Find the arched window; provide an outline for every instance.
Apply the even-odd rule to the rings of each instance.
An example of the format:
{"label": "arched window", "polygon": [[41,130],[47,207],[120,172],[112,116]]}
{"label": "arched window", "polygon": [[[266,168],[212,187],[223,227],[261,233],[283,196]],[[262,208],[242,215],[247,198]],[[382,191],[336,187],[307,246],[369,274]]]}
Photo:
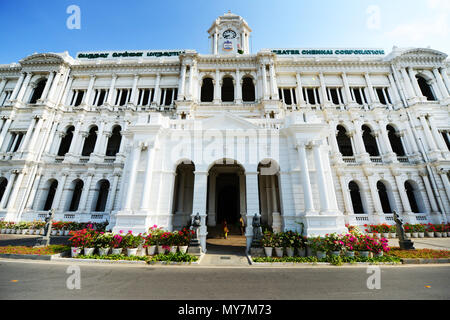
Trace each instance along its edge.
{"label": "arched window", "polygon": [[89,134],[88,135],[85,139],[83,148],[82,152],[82,156],[89,156],[94,150],[97,138],[97,133],[96,133],[98,129],[96,125],[89,130]]}
{"label": "arched window", "polygon": [[364,125],[362,126],[363,134],[363,140],[366,151],[368,152],[370,156],[380,156],[379,151],[377,145],[376,138],[372,135],[372,131],[368,126]]}
{"label": "arched window", "polygon": [[377,184],[378,193],[382,207],[384,213],[392,213],[392,209],[391,205],[387,191],[387,189],[384,183],[380,181],[378,181]]}
{"label": "arched window", "polygon": [[96,200],[95,203],[94,211],[99,212],[104,212],[106,207],[110,185],[109,181],[107,180],[100,180],[97,184]]}
{"label": "arched window", "polygon": [[417,81],[423,96],[425,96],[426,97],[428,101],[435,101],[437,100],[435,95],[431,86],[422,76],[418,75],[416,75]]}
{"label": "arched window", "polygon": [[72,196],[72,197],[68,211],[72,211],[70,212],[76,211],[78,210],[79,204],[81,197],[82,192],[84,184],[82,180],[78,179],[72,182],[73,189]]}
{"label": "arched window", "polygon": [[343,126],[339,125],[337,127],[338,133],[336,136],[338,146],[340,153],[341,151],[342,156],[352,156],[354,155],[352,147],[351,139],[347,136],[347,132],[345,128]]}
{"label": "arched window", "polygon": [[46,200],[42,209],[43,211],[47,211],[52,209],[53,202],[56,192],[58,185],[58,181],[56,180],[49,180],[47,183],[48,188]]}
{"label": "arched window", "polygon": [[66,133],[62,139],[61,140],[60,146],[58,152],[58,156],[65,156],[65,154],[69,151],[70,147],[73,137],[73,133],[75,129],[75,127],[74,126],[70,126],[66,131]]}
{"label": "arched window", "polygon": [[112,133],[108,140],[108,142],[106,152],[106,156],[116,156],[116,155],[119,151],[122,137],[121,134],[121,126],[115,126],[112,131]]}
{"label": "arched window", "polygon": [[8,182],[8,180],[6,178],[2,177],[0,179],[0,203],[3,198]]}
{"label": "arched window", "polygon": [[38,101],[37,100],[41,98],[43,92],[47,81],[46,79],[43,79],[39,81],[34,89],[33,93],[29,102],[30,104],[34,104]]}
{"label": "arched window", "polygon": [[357,214],[365,213],[365,211],[363,205],[359,187],[357,183],[354,181],[350,181],[349,186],[350,194],[352,202],[353,210],[354,213]]}
{"label": "arched window", "polygon": [[224,77],[223,79],[221,91],[222,97],[222,102],[233,102],[234,100],[234,88],[233,79],[230,77]]}
{"label": "arched window", "polygon": [[254,102],[255,100],[255,87],[253,81],[254,80],[250,77],[244,77],[242,81],[242,100],[245,102]]}
{"label": "arched window", "polygon": [[393,151],[394,152],[399,156],[405,156],[405,152],[403,147],[402,142],[396,131],[391,125],[387,125],[386,130],[387,128],[388,133],[388,137]]}
{"label": "arched window", "polygon": [[208,77],[206,78],[204,78],[202,82],[201,93],[201,102],[212,102],[214,97],[214,88],[213,79],[212,79]]}
{"label": "arched window", "polygon": [[420,209],[418,204],[420,195],[416,184],[406,180],[404,185],[411,209],[414,213],[420,213]]}

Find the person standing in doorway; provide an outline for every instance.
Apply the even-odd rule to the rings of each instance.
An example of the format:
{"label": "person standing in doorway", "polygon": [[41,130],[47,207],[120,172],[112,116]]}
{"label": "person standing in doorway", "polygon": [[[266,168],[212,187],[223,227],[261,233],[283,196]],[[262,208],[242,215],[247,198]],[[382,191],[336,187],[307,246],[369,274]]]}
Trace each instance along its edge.
{"label": "person standing in doorway", "polygon": [[227,239],[228,233],[229,231],[226,220],[223,220],[223,225],[224,239]]}
{"label": "person standing in doorway", "polygon": [[241,216],[239,220],[241,235],[243,235],[244,234],[245,226],[244,220],[242,216]]}

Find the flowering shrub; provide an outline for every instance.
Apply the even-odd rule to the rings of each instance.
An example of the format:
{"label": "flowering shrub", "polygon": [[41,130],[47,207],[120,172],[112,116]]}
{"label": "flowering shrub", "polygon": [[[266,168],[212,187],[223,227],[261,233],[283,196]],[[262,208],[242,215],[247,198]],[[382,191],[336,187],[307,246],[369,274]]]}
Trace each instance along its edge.
{"label": "flowering shrub", "polygon": [[72,247],[75,247],[90,248],[94,246],[98,236],[98,232],[92,229],[82,229],[84,230],[80,230],[73,232],[73,236],[68,240]]}
{"label": "flowering shrub", "polygon": [[342,235],[341,241],[343,244],[343,248],[344,248],[348,251],[358,250],[356,248],[358,244],[358,237],[352,234],[347,234],[343,236]]}
{"label": "flowering shrub", "polygon": [[[326,251],[339,251],[344,249],[345,248],[345,244],[344,237],[338,235],[334,233],[332,234],[327,234],[324,239],[324,240],[326,244]],[[355,237],[354,236],[350,234],[345,236]]]}
{"label": "flowering shrub", "polygon": [[273,239],[273,233],[270,231],[265,231],[261,240],[261,243],[263,247],[273,247],[274,244]]}
{"label": "flowering shrub", "polygon": [[122,248],[122,246],[123,236],[120,234],[115,234],[112,238],[110,244],[111,247],[114,248]]}
{"label": "flowering shrub", "polygon": [[323,252],[327,250],[327,243],[325,239],[319,236],[317,237],[312,237],[308,238],[308,245],[315,251],[321,251]]}
{"label": "flowering shrub", "polygon": [[140,233],[137,235],[136,236],[132,234],[132,231],[128,231],[128,232],[123,238],[121,243],[123,248],[137,248],[138,246],[144,242],[144,238],[143,238],[141,233]]}
{"label": "flowering shrub", "polygon": [[95,246],[97,248],[107,248],[111,246],[111,243],[113,239],[113,235],[112,233],[108,233],[100,232],[96,239]]}

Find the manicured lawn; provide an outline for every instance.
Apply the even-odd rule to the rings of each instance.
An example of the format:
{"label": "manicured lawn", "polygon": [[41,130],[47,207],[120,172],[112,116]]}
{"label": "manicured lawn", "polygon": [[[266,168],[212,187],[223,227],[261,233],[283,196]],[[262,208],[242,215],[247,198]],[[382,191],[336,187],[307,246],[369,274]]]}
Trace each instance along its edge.
{"label": "manicured lawn", "polygon": [[0,247],[0,254],[11,254],[32,255],[51,255],[61,253],[65,251],[69,251],[70,247],[62,245],[52,245],[45,247],[38,247],[16,246],[10,246]]}
{"label": "manicured lawn", "polygon": [[401,258],[418,258],[429,259],[446,258],[450,258],[450,251],[446,250],[421,249],[411,250],[402,250],[401,251],[399,247],[392,247],[388,254],[391,256],[393,256]]}

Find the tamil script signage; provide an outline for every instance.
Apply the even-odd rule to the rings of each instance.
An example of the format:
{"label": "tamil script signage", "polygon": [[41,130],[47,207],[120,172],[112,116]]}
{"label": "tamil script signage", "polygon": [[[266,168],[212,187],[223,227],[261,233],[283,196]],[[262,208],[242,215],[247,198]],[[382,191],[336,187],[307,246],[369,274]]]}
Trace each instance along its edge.
{"label": "tamil script signage", "polygon": [[169,57],[178,56],[186,51],[125,51],[119,51],[117,52],[111,51],[107,52],[83,52],[77,53],[77,59],[107,59],[130,58],[144,58],[165,57]]}
{"label": "tamil script signage", "polygon": [[278,55],[289,55],[312,56],[381,56],[385,55],[384,49],[345,49],[339,49],[272,49],[271,51]]}

